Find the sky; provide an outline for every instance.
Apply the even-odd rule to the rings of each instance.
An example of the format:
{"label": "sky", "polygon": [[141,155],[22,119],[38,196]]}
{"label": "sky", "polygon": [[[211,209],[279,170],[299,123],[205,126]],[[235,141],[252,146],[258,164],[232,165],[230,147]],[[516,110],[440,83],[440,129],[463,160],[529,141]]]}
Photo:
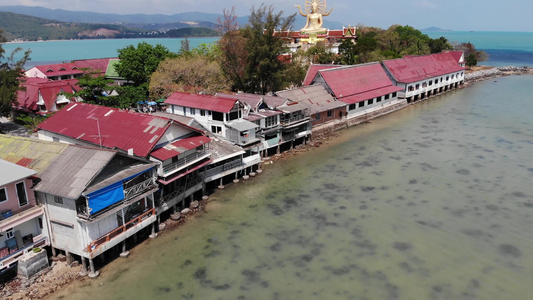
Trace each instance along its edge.
{"label": "sky", "polygon": [[[527,0],[414,0],[326,0],[328,8],[333,8],[332,14],[326,16],[327,20],[340,22],[344,25],[362,25],[386,28],[394,24],[409,25],[418,29],[422,29],[434,26],[439,28],[460,31],[522,31],[533,32],[533,22],[530,17],[533,10],[533,0]],[[276,11],[283,11],[287,16],[298,11],[293,5],[305,6],[305,0],[228,0],[224,1],[216,0],[0,0],[0,6],[20,5],[31,6],[41,6],[46,8],[107,13],[126,14],[138,13],[171,15],[177,13],[198,11],[212,13],[221,13],[224,8],[236,7],[238,16],[248,16],[253,5],[257,7],[262,3],[273,5]]]}

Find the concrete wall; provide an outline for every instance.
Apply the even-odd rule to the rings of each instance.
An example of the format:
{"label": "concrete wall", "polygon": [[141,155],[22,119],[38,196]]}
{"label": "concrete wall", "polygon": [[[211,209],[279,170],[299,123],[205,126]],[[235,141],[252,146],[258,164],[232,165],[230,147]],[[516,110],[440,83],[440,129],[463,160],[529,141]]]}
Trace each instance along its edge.
{"label": "concrete wall", "polygon": [[49,267],[49,264],[46,250],[41,250],[39,253],[30,252],[23,257],[18,261],[18,276],[22,277],[27,279],[41,271]]}

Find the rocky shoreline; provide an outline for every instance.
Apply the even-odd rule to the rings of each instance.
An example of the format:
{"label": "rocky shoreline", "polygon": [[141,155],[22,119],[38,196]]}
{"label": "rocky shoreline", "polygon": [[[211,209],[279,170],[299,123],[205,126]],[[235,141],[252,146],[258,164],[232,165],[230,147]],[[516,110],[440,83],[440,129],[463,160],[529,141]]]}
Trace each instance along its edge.
{"label": "rocky shoreline", "polygon": [[[12,300],[33,299],[42,299],[50,296],[56,291],[66,285],[74,281],[87,280],[87,278],[80,275],[81,266],[68,266],[66,262],[60,260],[52,262],[51,267],[39,274],[27,280],[18,278],[5,283],[0,284],[0,299]],[[469,84],[480,81],[492,79],[505,76],[518,75],[533,74],[533,68],[525,67],[505,66],[507,67],[475,67],[467,72],[465,76],[465,82]],[[299,152],[306,152],[321,146],[337,136],[335,128],[330,128],[316,133],[310,142],[306,145],[299,145],[290,150],[284,152],[264,159],[262,163],[267,165],[279,160],[287,159],[293,156],[297,156]],[[205,212],[206,200],[204,200],[184,214],[177,220],[173,220],[169,219],[160,225],[160,234],[164,234],[164,229],[167,231],[175,228],[186,222],[187,217],[192,216],[200,211]]]}
{"label": "rocky shoreline", "polygon": [[516,75],[533,74],[533,68],[525,67],[507,66],[502,67],[493,67],[479,68],[479,70],[476,68],[469,72],[465,73],[465,82],[470,83],[485,80],[496,78],[504,76]]}

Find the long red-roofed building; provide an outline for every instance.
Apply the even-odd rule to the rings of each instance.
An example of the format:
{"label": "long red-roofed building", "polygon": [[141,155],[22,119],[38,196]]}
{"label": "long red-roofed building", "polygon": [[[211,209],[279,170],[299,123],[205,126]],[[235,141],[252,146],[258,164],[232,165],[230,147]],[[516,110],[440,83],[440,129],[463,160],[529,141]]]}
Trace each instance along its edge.
{"label": "long red-roofed building", "polygon": [[397,93],[403,89],[394,85],[380,64],[376,62],[367,64],[341,67],[332,69],[320,70],[312,81],[313,84],[322,84],[328,92],[334,95],[337,100],[347,105],[347,114],[348,118],[362,114],[372,110],[379,109],[397,102]]}
{"label": "long red-roofed building", "polygon": [[78,60],[66,63],[51,64],[34,66],[25,72],[25,77],[44,78],[51,80],[79,79],[85,71],[82,69],[89,68],[97,72],[103,76],[106,72],[111,60],[116,60],[116,58],[101,58],[99,59],[94,59]]}
{"label": "long red-roofed building", "polygon": [[414,101],[449,90],[449,89],[456,88],[464,83],[465,67],[461,66],[455,54],[451,52],[445,52],[441,53],[421,56],[415,56],[383,61],[382,64],[390,78],[393,80],[394,84],[402,88],[398,95],[401,98],[406,98],[408,102]]}

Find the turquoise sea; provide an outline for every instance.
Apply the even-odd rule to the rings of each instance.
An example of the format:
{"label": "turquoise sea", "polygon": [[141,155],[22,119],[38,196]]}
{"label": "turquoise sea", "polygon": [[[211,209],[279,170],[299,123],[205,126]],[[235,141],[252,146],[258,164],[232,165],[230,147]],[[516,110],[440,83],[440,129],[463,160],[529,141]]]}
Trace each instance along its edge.
{"label": "turquoise sea", "polygon": [[[180,51],[182,39],[177,38],[165,39],[118,39],[84,40],[53,41],[37,42],[13,43],[2,45],[8,54],[16,48],[31,49],[31,61],[26,65],[29,67],[40,64],[57,63],[79,59],[113,57],[117,57],[117,49],[123,48],[129,45],[136,45],[144,40],[152,45],[161,44],[175,52]],[[485,50],[489,55],[489,61],[479,63],[483,65],[502,66],[514,65],[533,67],[533,33],[529,32],[469,32],[452,31],[448,32],[423,32],[433,38],[444,36],[451,42],[472,42],[478,50]],[[203,43],[212,43],[219,39],[215,38],[189,38],[190,46],[194,48]]]}
{"label": "turquoise sea", "polygon": [[[118,258],[100,269],[100,278],[79,281],[56,292],[49,299],[353,299],[420,299],[489,300],[498,299],[529,300],[533,294],[533,169],[533,100],[533,75],[503,77],[478,83],[424,101],[368,123],[346,129],[324,145],[279,161],[263,164],[264,173],[245,182],[229,185],[211,195],[205,212],[200,212],[175,230],[163,230],[156,239],[149,240],[132,249],[128,258]],[[523,39],[531,34],[516,34],[514,38],[503,42],[496,39],[479,37],[485,48],[511,52],[530,53]],[[475,43],[475,33],[462,37]],[[504,59],[493,63],[509,64]]]}
{"label": "turquoise sea", "polygon": [[442,36],[446,37],[449,42],[470,42],[475,45],[476,49],[483,50],[489,54],[489,61],[480,62],[479,65],[502,66],[510,66],[508,65],[533,67],[533,32],[481,32],[459,31],[451,31],[447,32],[423,32],[433,38],[438,38]]}
{"label": "turquoise sea", "polygon": [[[181,38],[159,38],[155,39],[105,39],[83,40],[68,40],[52,41],[34,42],[12,43],[3,44],[2,46],[6,50],[6,54],[10,54],[13,50],[19,47],[25,50],[30,49],[32,52],[30,56],[31,60],[26,66],[28,68],[37,65],[58,63],[81,59],[102,58],[117,57],[117,50],[132,45],[136,45],[142,42],[146,42],[152,45],[160,44],[168,48],[170,51],[177,52],[181,49]],[[189,38],[189,44],[192,49],[201,44],[206,44],[214,42],[219,39],[215,37],[206,38]],[[21,57],[19,54],[16,58]]]}

